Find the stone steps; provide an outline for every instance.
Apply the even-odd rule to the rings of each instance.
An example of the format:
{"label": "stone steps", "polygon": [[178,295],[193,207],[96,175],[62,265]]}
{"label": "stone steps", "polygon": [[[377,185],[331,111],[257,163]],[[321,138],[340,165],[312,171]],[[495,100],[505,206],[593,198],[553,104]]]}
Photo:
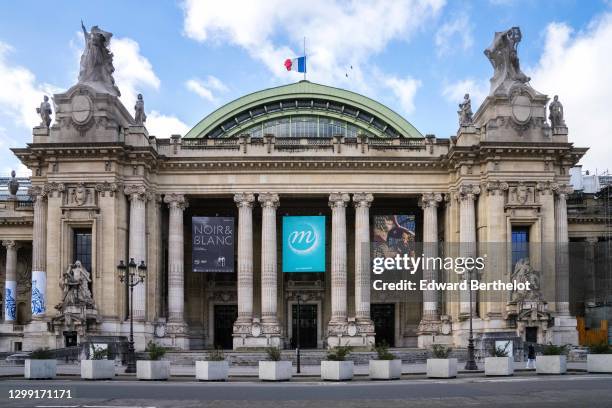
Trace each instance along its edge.
{"label": "stone steps", "polygon": [[[267,360],[267,354],[264,352],[252,351],[225,351],[225,358],[234,366],[256,366],[260,360]],[[199,351],[168,351],[164,358],[176,365],[195,365],[195,361],[200,360],[206,360],[208,352],[204,350]],[[425,363],[430,354],[430,350],[414,348],[416,349],[391,349],[390,351],[405,363]],[[321,361],[325,359],[326,354],[326,350],[301,350],[301,364],[306,365],[319,365]],[[376,358],[376,352],[352,352],[347,359],[355,362],[355,364],[367,364],[369,360]],[[292,360],[295,364],[296,356],[295,350],[284,350],[281,352],[283,360]],[[467,349],[455,349],[452,353],[452,357],[465,360],[467,353]]]}

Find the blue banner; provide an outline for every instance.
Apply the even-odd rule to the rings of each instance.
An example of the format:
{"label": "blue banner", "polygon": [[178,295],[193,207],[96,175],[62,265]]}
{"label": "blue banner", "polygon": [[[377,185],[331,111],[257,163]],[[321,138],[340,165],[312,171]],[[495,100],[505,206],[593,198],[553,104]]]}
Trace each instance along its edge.
{"label": "blue banner", "polygon": [[282,267],[284,272],[325,272],[325,216],[283,216],[283,223]]}
{"label": "blue banner", "polygon": [[234,272],[234,217],[192,217],[192,268],[193,272]]}

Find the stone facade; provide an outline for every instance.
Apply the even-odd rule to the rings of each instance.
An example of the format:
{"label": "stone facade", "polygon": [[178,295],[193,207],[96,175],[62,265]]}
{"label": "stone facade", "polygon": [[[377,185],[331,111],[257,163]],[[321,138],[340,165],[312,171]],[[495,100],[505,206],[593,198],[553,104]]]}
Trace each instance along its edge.
{"label": "stone facade", "polygon": [[[149,135],[141,120],[137,122],[113,93],[83,82],[56,96],[55,121],[49,126],[34,127],[32,144],[12,151],[32,172],[30,194],[32,207],[20,212],[16,201],[7,200],[0,209],[0,235],[6,255],[2,287],[20,289],[15,245],[31,246],[31,274],[28,291],[32,306],[25,327],[17,327],[9,315],[4,321],[2,352],[21,342],[24,349],[66,346],[66,334],[76,329],[68,323],[54,324],[61,293],[59,285],[62,271],[75,261],[75,232],[84,230],[91,235],[91,286],[97,314],[75,333],[80,340],[93,336],[127,336],[128,299],[115,267],[120,260],[147,264],[147,278],[133,290],[136,349],[140,351],[150,339],[182,350],[213,345],[221,332],[231,326],[231,343],[235,349],[290,345],[293,340],[293,308],[297,301],[315,308],[316,347],[348,345],[369,348],[377,336],[371,304],[393,304],[394,346],[428,346],[435,342],[465,346],[470,310],[476,332],[524,335],[517,320],[511,320],[505,303],[484,301],[477,292],[462,291],[456,299],[434,291],[423,291],[416,304],[371,293],[370,270],[363,253],[370,243],[372,214],[415,213],[417,237],[428,256],[436,256],[439,242],[460,244],[460,256],[476,256],[478,242],[509,242],[514,225],[531,228],[530,243],[563,243],[568,241],[567,196],[570,170],[587,150],[569,144],[564,122],[552,128],[546,121],[547,96],[536,92],[526,81],[503,77],[471,118],[460,123],[457,134],[449,138],[424,137],[406,121],[379,103],[353,93],[303,81],[244,97],[211,114],[186,135],[162,139]],[[278,221],[283,214],[325,214],[329,221],[326,272],[315,280],[282,273]],[[237,218],[235,275],[213,276],[191,271],[191,218],[195,215],[229,215]],[[548,304],[539,320],[528,323],[539,327],[541,340],[576,344],[576,323],[566,302]],[[295,130],[300,126],[292,110],[317,117],[315,134],[270,134],[261,119],[269,116]],[[512,272],[501,260],[485,272],[507,276]],[[324,134],[322,124],[344,123],[337,134]],[[442,278],[445,272],[431,267],[423,271],[425,278]],[[561,268],[568,263],[561,253],[555,261]],[[534,269],[551,268],[535,258]],[[226,321],[235,306],[235,321]]]}

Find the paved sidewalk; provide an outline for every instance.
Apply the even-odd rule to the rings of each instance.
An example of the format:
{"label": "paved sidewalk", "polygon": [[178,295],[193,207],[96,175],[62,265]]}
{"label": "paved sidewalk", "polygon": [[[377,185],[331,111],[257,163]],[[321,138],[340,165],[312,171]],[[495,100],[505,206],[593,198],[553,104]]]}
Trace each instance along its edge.
{"label": "paved sidewalk", "polygon": [[[229,377],[258,377],[258,366],[231,366],[229,372]],[[171,376],[195,377],[195,366],[177,365],[171,365]],[[80,365],[76,364],[58,364],[57,369],[57,375],[80,376]],[[294,376],[311,377],[320,377],[320,365],[303,365],[301,368],[301,373],[297,375],[295,365],[293,365]],[[426,371],[426,364],[403,364],[402,369],[402,374],[407,375],[425,375]],[[0,377],[11,377],[23,375],[23,366],[3,365],[0,368]],[[569,362],[567,365],[569,371],[586,371],[586,362]],[[354,372],[356,376],[368,376],[368,364],[361,364],[355,365]],[[515,362],[514,367],[516,371],[525,373],[536,372],[533,369],[525,370],[525,362]],[[125,366],[116,366],[116,375],[131,375],[129,374],[124,374]],[[463,372],[464,363],[459,361],[458,365],[459,373]],[[478,363],[479,370],[484,370],[484,364]]]}

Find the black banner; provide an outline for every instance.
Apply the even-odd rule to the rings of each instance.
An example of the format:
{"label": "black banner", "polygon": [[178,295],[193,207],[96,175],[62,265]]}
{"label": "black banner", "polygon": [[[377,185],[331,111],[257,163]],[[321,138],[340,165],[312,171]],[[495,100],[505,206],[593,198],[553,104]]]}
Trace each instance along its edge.
{"label": "black banner", "polygon": [[193,272],[234,272],[234,217],[192,217],[192,268]]}

